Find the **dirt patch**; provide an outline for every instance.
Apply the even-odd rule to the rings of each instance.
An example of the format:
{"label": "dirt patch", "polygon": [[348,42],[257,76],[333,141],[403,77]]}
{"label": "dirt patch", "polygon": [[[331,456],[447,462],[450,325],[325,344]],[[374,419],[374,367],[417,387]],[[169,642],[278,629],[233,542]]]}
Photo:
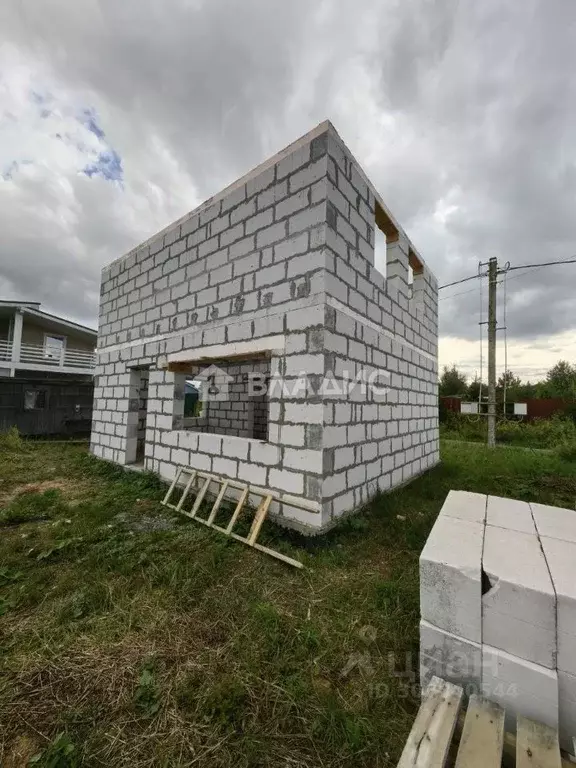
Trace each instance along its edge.
{"label": "dirt patch", "polygon": [[137,517],[128,513],[121,513],[115,516],[114,520],[118,523],[125,526],[130,530],[137,532],[169,531],[174,530],[178,527],[178,521],[174,518],[168,518],[158,514],[153,516],[151,515],[144,515]]}
{"label": "dirt patch", "polygon": [[0,490],[0,505],[5,506],[9,505],[15,498],[24,493],[43,493],[48,490],[60,490],[64,496],[69,501],[79,501],[79,497],[87,493],[90,489],[91,485],[87,483],[83,483],[76,480],[61,478],[52,480],[48,480],[23,484],[14,487],[3,493]]}
{"label": "dirt patch", "polygon": [[40,750],[40,744],[38,739],[25,734],[16,737],[12,743],[7,746],[4,756],[0,751],[0,755],[3,758],[0,764],[6,768],[24,768],[29,765],[29,760]]}

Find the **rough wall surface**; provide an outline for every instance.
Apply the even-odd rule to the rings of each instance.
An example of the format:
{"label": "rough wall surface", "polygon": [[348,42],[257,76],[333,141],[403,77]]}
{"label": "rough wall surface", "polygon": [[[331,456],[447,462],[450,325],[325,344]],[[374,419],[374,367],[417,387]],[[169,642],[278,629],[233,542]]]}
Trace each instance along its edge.
{"label": "rough wall surface", "polygon": [[478,692],[506,709],[508,730],[515,730],[515,715],[522,715],[558,729],[561,746],[574,755],[576,729],[576,511],[503,498],[459,491],[450,491],[420,557],[421,622],[420,631],[420,662],[423,687],[433,674],[466,687],[467,693]]}
{"label": "rough wall surface", "polygon": [[[169,480],[181,463],[307,500],[309,512],[278,504],[273,510],[292,524],[318,531],[329,527],[343,514],[358,507],[374,493],[409,480],[438,461],[436,281],[423,264],[409,287],[408,262],[413,250],[401,229],[388,245],[388,273],[386,279],[374,269],[374,235],[377,195],[330,123],[325,123],[193,212],[103,271],[92,449],[96,455],[123,464],[134,460],[132,445],[137,424],[134,366],[150,367],[145,464]],[[184,374],[169,370],[176,361],[234,361],[234,355],[249,353],[268,355],[272,383],[267,405],[268,441],[202,431],[207,425],[183,420]],[[345,379],[384,370],[387,392],[376,395],[370,387],[345,388]]]}
{"label": "rough wall surface", "polygon": [[220,396],[203,400],[201,416],[194,418],[185,418],[183,425],[188,429],[224,435],[263,440],[267,440],[268,430],[268,402],[265,394],[255,395],[256,387],[251,386],[252,376],[265,381],[269,379],[270,369],[270,360],[255,359],[234,362],[220,361],[214,366],[214,370],[208,379],[203,366],[190,366],[190,378],[203,376],[202,387],[215,387]]}

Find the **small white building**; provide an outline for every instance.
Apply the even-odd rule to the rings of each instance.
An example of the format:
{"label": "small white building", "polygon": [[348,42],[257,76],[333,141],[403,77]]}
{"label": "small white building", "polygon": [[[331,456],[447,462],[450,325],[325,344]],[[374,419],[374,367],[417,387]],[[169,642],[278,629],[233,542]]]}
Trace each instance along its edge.
{"label": "small white building", "polygon": [[[315,533],[331,527],[342,515],[360,507],[372,496],[412,479],[439,461],[437,390],[437,285],[434,277],[330,123],[325,122],[190,213],[103,270],[94,415],[91,449],[95,455],[123,464],[139,462],[169,480],[181,464],[274,491],[283,498],[270,509],[287,524]],[[201,415],[192,418],[184,412],[186,381],[201,379],[209,367]],[[306,510],[289,506],[295,497]],[[251,391],[256,378],[265,388]]]}

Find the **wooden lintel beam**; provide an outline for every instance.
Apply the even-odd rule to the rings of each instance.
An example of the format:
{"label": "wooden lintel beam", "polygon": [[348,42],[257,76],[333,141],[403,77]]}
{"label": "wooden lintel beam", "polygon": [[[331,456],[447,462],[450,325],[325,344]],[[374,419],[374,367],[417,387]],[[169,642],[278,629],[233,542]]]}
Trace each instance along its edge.
{"label": "wooden lintel beam", "polygon": [[375,208],[375,218],[376,224],[381,231],[385,234],[388,243],[397,241],[399,237],[399,231],[393,221],[380,204],[376,201]]}
{"label": "wooden lintel beam", "polygon": [[204,357],[196,357],[186,361],[168,362],[167,367],[167,371],[177,373],[189,373],[193,375],[192,367],[206,367],[212,365],[218,366],[220,364],[234,363],[239,361],[258,360],[268,359],[272,356],[270,352],[260,352],[256,353],[247,353],[229,356],[224,358]]}
{"label": "wooden lintel beam", "polygon": [[424,266],[418,257],[415,253],[411,247],[409,250],[409,264],[412,269],[414,277],[422,274],[424,270]]}

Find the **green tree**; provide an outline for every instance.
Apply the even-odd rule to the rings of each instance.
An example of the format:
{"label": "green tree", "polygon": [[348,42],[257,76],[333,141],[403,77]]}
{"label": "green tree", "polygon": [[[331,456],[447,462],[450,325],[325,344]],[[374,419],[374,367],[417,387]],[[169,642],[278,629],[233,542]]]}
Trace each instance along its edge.
{"label": "green tree", "polygon": [[442,374],[439,383],[439,392],[440,396],[465,396],[467,393],[467,376],[459,370],[454,364],[450,367],[444,365]]}
{"label": "green tree", "polygon": [[[481,386],[485,389],[485,385],[483,384],[478,376],[476,376],[470,383],[468,387],[467,394],[468,399],[471,401],[477,402],[479,398],[480,394]],[[483,393],[486,394],[486,391]]]}
{"label": "green tree", "polygon": [[517,376],[514,375],[513,371],[509,370],[500,376],[497,382],[497,399],[503,400],[504,391],[504,387],[506,384],[506,400],[509,402],[519,399],[521,397],[522,385],[521,379]]}
{"label": "green tree", "polygon": [[518,394],[519,399],[523,399],[538,398],[539,394],[538,383],[534,383],[528,381],[521,384]]}
{"label": "green tree", "polygon": [[576,366],[571,365],[568,361],[561,360],[548,371],[546,378],[546,389],[549,397],[576,397]]}

